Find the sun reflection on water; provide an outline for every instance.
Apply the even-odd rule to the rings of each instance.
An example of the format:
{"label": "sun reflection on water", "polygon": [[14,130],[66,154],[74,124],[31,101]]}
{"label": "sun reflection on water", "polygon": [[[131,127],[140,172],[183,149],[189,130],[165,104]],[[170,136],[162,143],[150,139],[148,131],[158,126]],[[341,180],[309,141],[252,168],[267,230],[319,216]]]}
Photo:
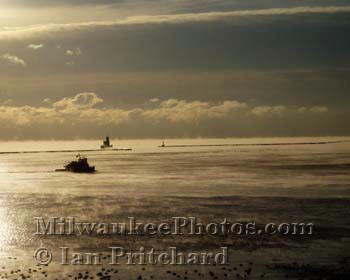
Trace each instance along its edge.
{"label": "sun reflection on water", "polygon": [[13,241],[14,233],[13,229],[9,223],[9,219],[8,210],[5,205],[1,201],[0,204],[0,250],[3,251],[8,249],[13,245],[14,239]]}

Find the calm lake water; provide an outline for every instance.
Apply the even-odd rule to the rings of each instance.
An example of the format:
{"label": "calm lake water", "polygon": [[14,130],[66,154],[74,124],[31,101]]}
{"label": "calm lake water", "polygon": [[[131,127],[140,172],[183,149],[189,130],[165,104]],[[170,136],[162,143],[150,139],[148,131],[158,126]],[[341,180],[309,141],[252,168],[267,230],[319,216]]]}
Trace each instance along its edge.
{"label": "calm lake water", "polygon": [[[229,247],[233,262],[226,267],[199,266],[195,268],[186,266],[175,267],[161,266],[119,266],[107,273],[113,275],[111,279],[185,279],[221,279],[245,277],[249,279],[259,279],[262,275],[267,279],[300,278],[309,279],[320,274],[342,278],[336,273],[349,266],[350,252],[349,238],[350,222],[350,145],[349,138],[266,138],[258,139],[174,139],[166,141],[166,145],[185,144],[197,145],[226,144],[291,143],[337,141],[343,142],[318,145],[243,146],[159,148],[160,140],[111,140],[116,148],[132,148],[132,151],[92,151],[83,153],[96,168],[98,172],[91,174],[58,173],[54,171],[68,161],[73,160],[78,151],[99,149],[100,141],[0,142],[0,261],[3,266],[0,274],[11,279],[21,279],[21,274],[28,275],[33,279],[69,279],[88,277],[87,279],[108,279],[101,275],[112,268],[108,266],[63,266],[59,264],[59,247],[67,246],[80,252],[101,252],[114,245],[136,248],[143,246],[163,249],[173,245],[186,251],[215,250],[224,245]],[[100,222],[118,222],[132,216],[143,222],[157,222],[168,221],[174,216],[194,216],[203,221],[221,221],[225,217],[233,221],[251,221],[260,224],[272,222],[311,222],[316,225],[317,235],[310,237],[244,237],[240,238],[200,237],[183,238],[163,237],[117,237],[109,238],[97,236],[67,237],[38,237],[34,235],[36,216],[47,217],[65,217],[72,216],[81,221]],[[54,257],[50,266],[38,267],[33,257],[34,250],[42,246],[52,249]],[[10,153],[24,151],[66,151],[70,152]]]}

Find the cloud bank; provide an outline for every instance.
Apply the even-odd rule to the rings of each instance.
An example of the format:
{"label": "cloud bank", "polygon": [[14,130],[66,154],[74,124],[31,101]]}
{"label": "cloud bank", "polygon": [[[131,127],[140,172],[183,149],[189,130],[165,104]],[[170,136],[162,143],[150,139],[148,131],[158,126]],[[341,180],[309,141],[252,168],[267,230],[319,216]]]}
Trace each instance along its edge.
{"label": "cloud bank", "polygon": [[[285,119],[292,118],[297,116],[305,118],[314,115],[327,114],[329,110],[326,106],[301,107],[285,106],[284,105],[274,106],[255,106],[251,104],[234,100],[228,100],[220,102],[208,102],[196,100],[191,101],[172,99],[164,100],[152,99],[149,103],[131,108],[124,108],[104,106],[103,99],[93,92],[84,92],[71,97],[64,98],[53,103],[48,99],[45,100],[45,106],[14,106],[3,104],[0,108],[0,124],[4,127],[30,128],[37,127],[46,127],[55,132],[58,127],[63,130],[65,129],[80,128],[79,132],[83,133],[83,128],[88,127],[92,131],[98,131],[98,127],[108,128],[112,131],[121,126],[125,126],[136,127],[141,125],[149,128],[157,124],[165,124],[178,127],[182,126],[186,128],[204,125],[213,121],[224,124],[229,128],[232,123],[240,123],[254,120],[258,121],[275,120],[283,121]],[[95,137],[99,137],[97,132]]]}

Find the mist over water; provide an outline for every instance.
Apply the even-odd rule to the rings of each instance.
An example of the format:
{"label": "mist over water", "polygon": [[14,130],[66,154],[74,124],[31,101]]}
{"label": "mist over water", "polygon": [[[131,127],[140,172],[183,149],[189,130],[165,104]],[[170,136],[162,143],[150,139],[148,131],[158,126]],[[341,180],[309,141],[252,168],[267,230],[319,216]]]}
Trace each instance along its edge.
{"label": "mist over water", "polygon": [[[344,142],[315,145],[197,147],[161,148],[162,140],[111,140],[115,148],[132,148],[132,151],[95,151],[83,153],[97,170],[96,174],[81,174],[54,172],[67,162],[74,159],[78,150],[99,149],[100,141],[44,142],[5,142],[0,144],[0,152],[41,151],[72,151],[66,152],[0,154],[0,221],[2,225],[0,232],[1,259],[6,262],[9,252],[19,251],[28,267],[33,265],[32,254],[34,249],[41,244],[57,248],[65,244],[79,249],[106,248],[113,242],[119,242],[131,246],[142,244],[165,247],[175,243],[184,248],[191,246],[198,249],[217,248],[223,240],[206,239],[204,243],[200,239],[184,240],[109,240],[99,237],[86,237],[78,239],[41,239],[34,236],[34,216],[78,217],[81,221],[113,222],[133,216],[142,221],[154,222],[167,220],[174,216],[195,216],[207,221],[220,220],[224,217],[239,221],[254,221],[258,223],[277,222],[313,222],[324,230],[320,236],[305,240],[275,240],[269,245],[256,245],[258,241],[252,240],[248,250],[236,240],[226,240],[224,244],[231,244],[237,254],[243,259],[252,259],[258,263],[277,258],[284,261],[299,261],[317,264],[332,261],[337,262],[346,255],[344,248],[349,248],[349,237],[347,233],[350,227],[348,202],[350,198],[350,145],[349,138],[267,138],[261,139],[174,139],[165,141],[166,145],[184,144],[197,145],[227,144],[290,143],[334,141],[340,140]],[[52,266],[51,270],[64,272],[61,267]],[[137,268],[128,269],[128,273],[136,273]],[[286,247],[282,254],[278,248]]]}
{"label": "mist over water", "polygon": [[[0,144],[0,152],[41,151],[64,151],[68,150],[73,152],[13,154],[0,154],[0,190],[5,193],[12,192],[37,193],[64,193],[77,194],[81,193],[98,194],[106,193],[126,196],[153,195],[160,196],[229,196],[233,195],[309,197],[349,197],[349,192],[350,142],[334,143],[319,145],[313,145],[206,147],[189,147],[159,148],[160,140],[125,140],[113,142],[115,148],[132,148],[134,151],[102,151],[84,152],[83,155],[87,156],[91,165],[95,165],[98,172],[94,174],[55,173],[55,169],[60,168],[67,162],[73,160],[78,152],[73,150],[99,149],[99,141],[25,142],[8,142]],[[173,139],[165,142],[166,145],[180,144],[199,145],[228,144],[293,143],[346,140],[346,138],[314,138],[268,139]]]}

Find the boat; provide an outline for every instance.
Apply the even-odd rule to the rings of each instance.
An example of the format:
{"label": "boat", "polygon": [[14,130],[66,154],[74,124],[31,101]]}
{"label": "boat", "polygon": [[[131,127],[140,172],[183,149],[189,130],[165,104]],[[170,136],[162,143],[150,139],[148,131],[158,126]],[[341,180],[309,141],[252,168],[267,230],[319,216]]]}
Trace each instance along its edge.
{"label": "boat", "polygon": [[64,169],[57,169],[56,172],[65,172],[63,171],[78,173],[93,173],[97,170],[95,170],[95,166],[90,166],[86,157],[82,156],[79,154],[76,156],[77,158],[78,159],[69,163],[64,166]]}
{"label": "boat", "polygon": [[103,141],[103,145],[100,146],[102,150],[103,149],[108,149],[113,148],[113,145],[110,144],[110,140],[109,136],[106,136],[105,140]]}

